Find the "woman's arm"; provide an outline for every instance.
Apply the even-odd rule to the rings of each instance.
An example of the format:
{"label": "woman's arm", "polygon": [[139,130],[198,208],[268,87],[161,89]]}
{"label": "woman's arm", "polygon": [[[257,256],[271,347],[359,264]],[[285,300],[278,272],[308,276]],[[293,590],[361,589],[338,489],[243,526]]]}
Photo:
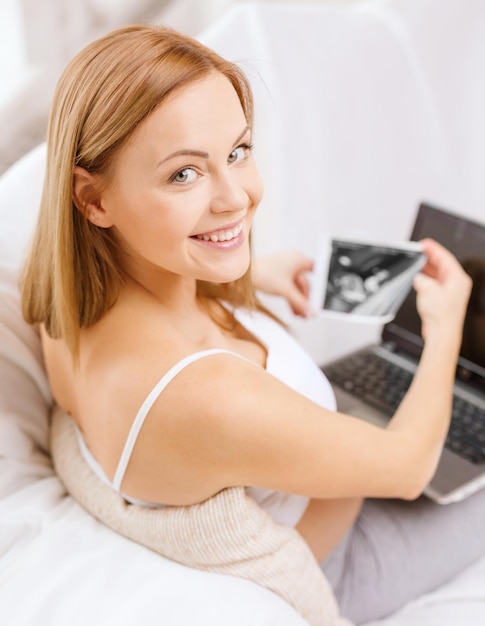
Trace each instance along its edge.
{"label": "woman's arm", "polygon": [[363,496],[415,498],[420,494],[434,472],[449,424],[454,373],[461,337],[462,324],[472,283],[453,256],[436,243],[427,241],[424,245],[429,258],[425,275],[416,280],[418,308],[422,318],[425,347],[415,378],[404,400],[387,428],[383,429],[359,419],[326,410],[298,394],[260,367],[231,355],[217,355],[193,364],[176,377],[157,402],[143,430],[144,445],[132,456],[134,465],[152,468],[147,475],[142,471],[127,476],[126,492],[144,499],[167,502],[167,483],[164,479],[163,493],[159,493],[160,458],[163,458],[165,478],[168,468],[175,468],[173,492],[177,504],[199,501],[229,485],[252,485],[319,498],[346,498]]}
{"label": "woman's arm", "polygon": [[[433,475],[449,428],[452,406],[452,393],[458,356],[462,340],[463,323],[472,285],[472,281],[459,265],[455,258],[435,242],[426,239],[423,243],[428,259],[424,272],[416,277],[414,284],[417,294],[417,306],[422,322],[422,335],[425,342],[420,364],[410,388],[389,425],[389,430],[408,430],[409,436],[417,439],[409,444],[421,449],[420,456],[424,457],[427,453],[428,466],[425,470],[425,484]],[[432,428],[423,428],[423,422],[430,421]]]}

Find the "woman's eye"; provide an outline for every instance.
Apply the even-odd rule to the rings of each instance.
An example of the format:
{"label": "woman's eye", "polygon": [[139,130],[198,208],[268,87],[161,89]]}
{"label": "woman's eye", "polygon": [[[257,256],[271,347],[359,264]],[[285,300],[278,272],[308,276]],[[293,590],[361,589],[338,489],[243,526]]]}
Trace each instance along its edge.
{"label": "woman's eye", "polygon": [[193,168],[185,168],[180,170],[173,175],[171,179],[173,182],[180,183],[187,183],[191,182],[195,179],[197,175]]}
{"label": "woman's eye", "polygon": [[252,146],[245,144],[240,146],[239,146],[233,150],[230,154],[228,158],[228,163],[234,163],[242,160],[248,156],[252,149]]}

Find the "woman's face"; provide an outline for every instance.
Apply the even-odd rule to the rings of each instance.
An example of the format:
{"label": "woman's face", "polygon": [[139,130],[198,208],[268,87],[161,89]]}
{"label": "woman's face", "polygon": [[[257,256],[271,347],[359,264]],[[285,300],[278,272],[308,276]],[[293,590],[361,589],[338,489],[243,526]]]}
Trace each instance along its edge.
{"label": "woman's face", "polygon": [[262,196],[262,184],[251,154],[251,133],[237,95],[231,83],[221,74],[213,73],[176,91],[155,110],[136,130],[115,158],[107,185],[101,194],[100,203],[116,240],[122,251],[121,262],[125,271],[140,281],[151,275],[158,281],[164,276],[172,278],[180,276],[215,282],[225,282],[237,279],[247,270],[250,256],[248,237],[255,210]]}

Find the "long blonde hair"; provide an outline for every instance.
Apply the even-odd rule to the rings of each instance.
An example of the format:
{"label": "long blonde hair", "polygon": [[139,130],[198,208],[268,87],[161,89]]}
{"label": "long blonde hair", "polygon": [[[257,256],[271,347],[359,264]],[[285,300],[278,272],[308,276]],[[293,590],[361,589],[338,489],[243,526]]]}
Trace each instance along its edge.
{"label": "long blonde hair", "polygon": [[[73,170],[77,164],[91,173],[106,173],[118,150],[138,125],[173,91],[216,70],[227,77],[237,93],[249,126],[253,123],[253,101],[248,81],[241,70],[195,40],[162,26],[131,26],[116,30],[88,45],[66,67],[57,85],[49,121],[47,147],[47,166],[37,225],[30,253],[24,269],[22,284],[22,305],[24,318],[30,323],[42,323],[51,337],[64,339],[75,356],[78,352],[80,331],[98,321],[117,300],[123,279],[115,261],[110,229],[98,229],[74,206],[72,198]],[[198,296],[209,298],[222,298],[234,305],[261,308],[255,297],[248,272],[234,283],[219,285],[198,283]]]}

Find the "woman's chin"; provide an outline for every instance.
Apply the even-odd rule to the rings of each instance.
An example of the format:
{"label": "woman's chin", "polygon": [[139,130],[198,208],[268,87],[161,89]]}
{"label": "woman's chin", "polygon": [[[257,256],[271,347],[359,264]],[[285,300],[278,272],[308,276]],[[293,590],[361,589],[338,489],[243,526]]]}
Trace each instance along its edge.
{"label": "woman's chin", "polygon": [[249,257],[245,262],[236,264],[232,267],[228,267],[216,272],[211,272],[205,277],[201,277],[200,280],[216,284],[224,284],[233,282],[243,277],[247,273],[250,263]]}

